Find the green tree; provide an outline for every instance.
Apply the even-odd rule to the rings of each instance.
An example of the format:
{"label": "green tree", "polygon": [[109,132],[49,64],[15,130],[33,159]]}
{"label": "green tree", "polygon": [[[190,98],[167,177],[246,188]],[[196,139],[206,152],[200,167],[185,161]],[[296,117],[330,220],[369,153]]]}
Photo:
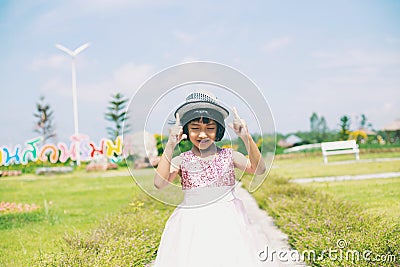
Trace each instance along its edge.
{"label": "green tree", "polygon": [[361,114],[361,117],[359,123],[359,128],[362,129],[369,129],[367,128],[371,129],[372,128],[372,124],[368,122],[368,120],[366,116],[364,115],[366,114]]}
{"label": "green tree", "polygon": [[107,133],[111,140],[115,140],[118,136],[122,135],[122,127],[124,127],[124,132],[130,132],[130,126],[125,123],[128,119],[126,108],[126,104],[130,100],[126,98],[120,93],[116,93],[116,94],[111,96],[112,100],[109,101],[109,105],[107,108],[108,112],[105,115],[105,119],[111,122],[114,126],[107,127]]}
{"label": "green tree", "polygon": [[160,156],[162,155],[164,151],[164,147],[168,140],[168,136],[160,134],[154,134],[155,140],[156,138],[157,146],[158,156]]}
{"label": "green tree", "polygon": [[339,136],[340,140],[347,140],[349,135],[350,131],[351,120],[349,116],[345,115],[340,118],[340,125],[339,123],[340,129]]}
{"label": "green tree", "polygon": [[314,112],[310,118],[310,126],[312,141],[315,142],[321,142],[325,140],[327,136],[328,129],[326,121],[324,117],[323,116],[319,117],[317,113]]}
{"label": "green tree", "polygon": [[39,100],[40,101],[36,103],[36,110],[33,115],[36,119],[35,120],[33,132],[40,134],[42,138],[42,142],[44,143],[48,140],[56,137],[55,128],[53,122],[53,112],[49,104],[45,102],[45,98],[44,96],[40,96]]}
{"label": "green tree", "polygon": [[317,132],[318,130],[318,123],[319,119],[317,113],[313,112],[312,116],[310,118],[310,128],[311,132]]}

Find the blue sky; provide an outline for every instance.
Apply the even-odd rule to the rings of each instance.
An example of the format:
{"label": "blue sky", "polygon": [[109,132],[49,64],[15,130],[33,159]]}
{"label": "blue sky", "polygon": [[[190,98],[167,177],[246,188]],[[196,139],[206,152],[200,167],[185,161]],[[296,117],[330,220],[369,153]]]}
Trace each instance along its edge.
{"label": "blue sky", "polygon": [[377,130],[400,117],[400,1],[170,1],[134,0],[40,1],[2,1],[0,5],[0,50],[2,55],[0,65],[1,106],[0,119],[1,124],[0,145],[9,145],[21,143],[36,136],[33,131],[35,104],[43,94],[54,110],[54,120],[59,141],[66,141],[73,131],[70,58],[55,47],[56,42],[73,49],[88,41],[92,45],[77,57],[77,82],[80,132],[87,134],[95,141],[106,136],[106,123],[104,115],[111,94],[119,92],[130,98],[144,81],[156,73],[172,65],[195,60],[218,62],[240,70],[256,83],[268,101],[275,119],[277,131],[285,133],[309,129],[309,119],[313,111],[325,117],[330,129],[337,129],[340,116],[351,115],[355,129],[357,117],[364,113]]}

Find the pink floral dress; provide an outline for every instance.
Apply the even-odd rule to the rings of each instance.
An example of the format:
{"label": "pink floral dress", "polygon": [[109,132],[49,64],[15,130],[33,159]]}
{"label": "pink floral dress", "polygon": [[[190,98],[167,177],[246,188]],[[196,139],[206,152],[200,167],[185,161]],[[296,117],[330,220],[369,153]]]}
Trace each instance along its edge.
{"label": "pink floral dress", "polygon": [[255,230],[248,220],[242,201],[234,195],[235,178],[232,149],[221,149],[214,158],[205,160],[197,156],[191,151],[184,152],[180,155],[182,159],[180,167],[182,189],[184,193],[184,200],[175,210],[167,222],[163,232],[154,267],[239,267],[264,266],[258,258],[258,253],[263,247],[262,241],[257,239]]}

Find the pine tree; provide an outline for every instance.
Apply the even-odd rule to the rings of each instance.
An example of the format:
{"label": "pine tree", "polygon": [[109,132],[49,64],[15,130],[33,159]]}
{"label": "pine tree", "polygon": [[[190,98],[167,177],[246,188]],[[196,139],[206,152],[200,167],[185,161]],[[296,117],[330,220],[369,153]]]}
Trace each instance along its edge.
{"label": "pine tree", "polygon": [[130,128],[126,123],[124,126],[124,122],[128,120],[126,109],[126,105],[128,101],[128,99],[124,97],[121,93],[117,93],[111,96],[113,100],[109,101],[109,106],[107,107],[108,111],[105,115],[105,119],[113,123],[113,126],[107,128],[107,133],[111,140],[115,140],[118,136],[122,135],[122,127],[124,127],[124,132],[129,132]]}
{"label": "pine tree", "polygon": [[340,130],[339,134],[340,140],[347,140],[350,132],[350,128],[351,120],[349,116],[345,115],[340,118],[340,122],[339,127],[340,125]]}
{"label": "pine tree", "polygon": [[56,137],[55,128],[53,122],[53,112],[49,104],[45,102],[45,98],[44,96],[40,96],[39,100],[40,101],[36,103],[36,112],[32,115],[37,119],[34,125],[34,132],[38,133],[42,137],[42,141],[44,144],[48,140]]}

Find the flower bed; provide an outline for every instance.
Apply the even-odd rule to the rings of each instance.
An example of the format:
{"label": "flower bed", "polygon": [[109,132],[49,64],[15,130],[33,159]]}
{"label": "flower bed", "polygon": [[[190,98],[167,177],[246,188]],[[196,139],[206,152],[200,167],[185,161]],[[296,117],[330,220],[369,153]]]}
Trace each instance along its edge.
{"label": "flower bed", "polygon": [[29,212],[37,210],[40,207],[35,204],[26,204],[10,202],[0,202],[0,215],[3,214],[16,213]]}

